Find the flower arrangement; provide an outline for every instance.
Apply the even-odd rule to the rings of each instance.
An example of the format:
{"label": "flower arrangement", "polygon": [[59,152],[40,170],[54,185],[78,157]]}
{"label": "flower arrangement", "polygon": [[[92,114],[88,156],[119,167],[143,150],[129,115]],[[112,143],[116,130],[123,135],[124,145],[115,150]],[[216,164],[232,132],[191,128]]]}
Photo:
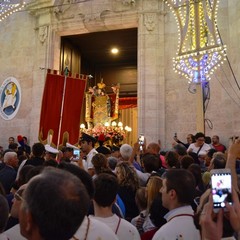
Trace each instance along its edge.
{"label": "flower arrangement", "polygon": [[100,124],[98,124],[93,127],[94,128],[85,129],[87,128],[81,128],[81,131],[86,133],[94,137],[99,141],[105,141],[110,140],[112,144],[118,145],[123,141],[126,136],[126,132],[123,128],[121,124],[121,126],[114,125],[114,124],[110,126],[107,123],[105,126]]}

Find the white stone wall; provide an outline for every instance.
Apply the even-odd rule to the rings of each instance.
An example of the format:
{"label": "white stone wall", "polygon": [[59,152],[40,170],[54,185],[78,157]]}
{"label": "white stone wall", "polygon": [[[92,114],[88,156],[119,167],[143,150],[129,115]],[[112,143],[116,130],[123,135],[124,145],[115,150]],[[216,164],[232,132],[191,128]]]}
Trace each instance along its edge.
{"label": "white stone wall", "polygon": [[12,15],[8,18],[0,23],[0,44],[1,48],[0,53],[0,84],[2,84],[5,79],[12,76],[16,78],[20,84],[22,95],[22,102],[16,116],[13,120],[7,121],[0,118],[0,145],[6,147],[8,144],[8,137],[13,136],[15,137],[20,134],[30,137],[31,135],[30,123],[33,117],[32,112],[34,112],[33,98],[33,94],[37,97],[37,93],[33,92],[33,77],[35,57],[35,19],[25,12],[19,12]]}
{"label": "white stone wall", "polygon": [[[174,72],[172,68],[172,58],[176,56],[177,46],[177,27],[173,15],[165,5],[163,9],[161,0],[137,0],[133,3],[127,0],[94,0],[60,8],[43,8],[45,6],[51,6],[54,1],[46,0],[32,0],[28,10],[14,14],[7,19],[0,23],[0,40],[1,48],[0,55],[1,73],[0,84],[9,76],[17,77],[22,89],[22,102],[18,113],[12,121],[6,121],[0,118],[0,145],[6,147],[8,137],[20,134],[30,137],[30,145],[37,141],[42,95],[45,79],[46,71],[38,68],[48,68],[59,69],[60,53],[60,37],[66,35],[134,27],[138,27],[138,125],[139,133],[144,133],[148,141],[154,141],[161,140],[164,148],[170,148],[173,136],[176,131],[180,139],[185,140],[187,133],[196,133],[196,95],[189,93],[187,80]],[[210,83],[211,91],[211,97],[206,114],[206,118],[210,119],[213,125],[212,130],[206,126],[206,135],[218,134],[223,142],[227,144],[229,136],[239,134],[239,121],[240,92],[234,81],[227,62],[217,70]],[[218,24],[223,41],[228,47],[228,57],[237,80],[240,78],[239,61],[239,43],[240,21],[239,16],[240,4],[239,0],[220,0]]]}

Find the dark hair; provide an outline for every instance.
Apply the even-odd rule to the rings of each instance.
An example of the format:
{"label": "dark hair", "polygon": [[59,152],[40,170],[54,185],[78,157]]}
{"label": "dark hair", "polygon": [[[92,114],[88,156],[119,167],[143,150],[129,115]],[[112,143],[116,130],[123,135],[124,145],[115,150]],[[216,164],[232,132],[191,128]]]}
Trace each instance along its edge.
{"label": "dark hair", "polygon": [[198,158],[198,154],[194,152],[188,152],[188,155],[192,157],[194,159],[194,163],[200,164],[200,162]]}
{"label": "dark hair", "polygon": [[193,174],[187,170],[183,169],[170,169],[164,174],[164,178],[166,178],[166,180],[167,192],[168,192],[173,189],[174,189],[177,195],[178,201],[179,203],[183,204],[187,204],[191,205],[192,202],[194,198],[195,190],[195,180]]}
{"label": "dark hair", "polygon": [[196,164],[192,163],[194,164],[191,164],[188,168],[188,169],[193,175],[195,179],[196,187],[198,187],[198,189],[200,193],[200,195],[205,191],[204,184],[202,178],[201,168],[200,165]]}
{"label": "dark hair", "polygon": [[65,170],[71,173],[80,179],[86,188],[87,191],[89,195],[90,199],[92,199],[94,195],[94,187],[93,183],[92,178],[86,171],[73,164],[65,162],[61,162],[58,166],[58,168]]}
{"label": "dark hair", "polygon": [[19,173],[18,184],[19,187],[24,184],[28,182],[29,179],[27,177],[28,173],[35,167],[32,165],[26,165],[22,167]]}
{"label": "dark hair", "polygon": [[116,177],[110,174],[102,173],[103,174],[99,174],[97,178],[95,178],[94,182],[95,190],[94,199],[97,204],[102,207],[107,207],[112,205],[116,197],[118,190],[119,187],[118,182]]}
{"label": "dark hair", "polygon": [[216,155],[213,160],[214,169],[220,169],[225,168],[226,163],[226,159],[224,155]]}
{"label": "dark hair", "polygon": [[47,167],[45,166],[57,167],[58,166],[58,162],[56,160],[50,159],[46,161],[44,161],[43,166],[44,166]]}
{"label": "dark hair", "polygon": [[104,154],[100,153],[98,153],[93,156],[91,161],[94,167],[96,175],[97,174],[98,174],[105,170],[109,169],[108,166],[108,162],[107,158]]}
{"label": "dark hair", "polygon": [[[43,171],[44,167],[43,165],[38,165],[40,166],[35,166],[31,169],[29,171],[26,176],[26,180],[27,182],[32,178],[37,175],[38,175]],[[27,164],[26,166],[28,166]]]}
{"label": "dark hair", "polygon": [[18,144],[16,143],[13,143],[9,144],[8,148],[12,150],[14,150],[18,148]]}
{"label": "dark hair", "polygon": [[198,132],[197,134],[196,132],[195,139],[196,140],[201,137],[205,138],[205,137],[204,133],[200,132]]}
{"label": "dark hair", "polygon": [[178,154],[176,152],[172,151],[168,151],[165,156],[165,159],[167,164],[170,168],[174,167],[176,168],[180,168],[180,162],[178,158]]}
{"label": "dark hair", "polygon": [[209,151],[207,152],[207,156],[210,158],[212,158],[214,153],[218,151],[217,150],[213,148],[209,149]]}
{"label": "dark hair", "polygon": [[172,148],[181,156],[183,156],[187,154],[187,150],[186,147],[181,144],[177,144]]}
{"label": "dark hair", "polygon": [[158,171],[161,167],[161,163],[158,155],[147,153],[142,156],[142,160],[144,167],[145,172],[150,173],[153,171]]}
{"label": "dark hair", "polygon": [[190,165],[194,163],[194,161],[193,157],[189,155],[186,155],[182,157],[181,162],[181,166],[183,169],[187,169]]}
{"label": "dark hair", "polygon": [[61,164],[61,162],[65,162],[70,163],[72,161],[67,157],[61,157],[60,162]]}
{"label": "dark hair", "polygon": [[43,144],[39,142],[40,143],[35,143],[32,147],[32,152],[35,157],[42,157],[43,153],[45,152],[45,148]]}
{"label": "dark hair", "polygon": [[193,144],[195,141],[195,136],[193,134],[189,134],[190,138],[191,136],[192,142]]}
{"label": "dark hair", "polygon": [[158,228],[159,228],[166,223],[166,221],[164,217],[168,212],[169,210],[164,207],[163,208],[162,202],[162,198],[160,193],[158,193],[158,194],[153,201],[151,205],[149,210],[150,218],[154,225]]}
{"label": "dark hair", "polygon": [[77,177],[65,171],[47,166],[40,175],[33,178],[29,183],[24,193],[24,198],[23,207],[29,211],[35,224],[38,226],[41,237],[46,240],[67,240],[71,238],[82,222],[88,210],[89,204],[89,197],[84,186]]}
{"label": "dark hair", "polygon": [[205,143],[207,144],[211,144],[211,137],[207,136],[205,138]]}
{"label": "dark hair", "polygon": [[66,148],[62,151],[67,152],[73,152],[75,150],[73,148],[69,147],[64,147]]}

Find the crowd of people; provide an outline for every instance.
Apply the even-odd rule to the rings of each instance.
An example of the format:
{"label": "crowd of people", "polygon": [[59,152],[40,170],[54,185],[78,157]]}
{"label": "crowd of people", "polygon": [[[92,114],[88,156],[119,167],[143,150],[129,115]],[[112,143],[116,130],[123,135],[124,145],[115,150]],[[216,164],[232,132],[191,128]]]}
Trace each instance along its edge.
{"label": "crowd of people", "polygon": [[[219,137],[215,135],[210,139],[200,132],[195,135],[191,134],[187,135],[187,143],[182,142],[175,135],[171,150],[162,153],[159,143],[136,142],[133,146],[126,144],[119,146],[105,146],[103,142],[96,148],[97,139],[87,134],[83,133],[79,140],[79,146],[68,144],[59,150],[48,144],[44,145],[38,142],[29,147],[26,137],[18,136],[16,143],[14,137],[9,137],[9,144],[8,149],[0,148],[0,240],[20,240],[24,239],[35,240],[95,240],[100,239],[115,240],[195,240],[202,239],[206,240],[237,239],[240,231],[240,214],[238,172],[238,159],[240,159],[240,139],[234,139],[228,149],[221,143]],[[232,182],[231,197],[224,200],[224,207],[214,209],[211,180],[211,173],[212,169],[230,169]]]}

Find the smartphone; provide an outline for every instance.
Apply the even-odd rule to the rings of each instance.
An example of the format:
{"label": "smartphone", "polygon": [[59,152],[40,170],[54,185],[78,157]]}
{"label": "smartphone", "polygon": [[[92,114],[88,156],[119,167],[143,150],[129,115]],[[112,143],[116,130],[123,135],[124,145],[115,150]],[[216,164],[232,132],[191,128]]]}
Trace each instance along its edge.
{"label": "smartphone", "polygon": [[144,135],[142,134],[141,133],[138,139],[138,142],[140,146],[140,151],[144,150],[143,149],[144,141]]}
{"label": "smartphone", "polygon": [[80,156],[80,149],[74,149],[73,151],[73,155],[77,158],[81,157]]}
{"label": "smartphone", "polygon": [[231,170],[229,169],[214,169],[212,170],[211,171],[211,184],[213,200],[213,205],[214,209],[225,208],[225,204],[226,200],[229,204],[232,204],[232,199],[231,195],[232,191],[232,187]]}

